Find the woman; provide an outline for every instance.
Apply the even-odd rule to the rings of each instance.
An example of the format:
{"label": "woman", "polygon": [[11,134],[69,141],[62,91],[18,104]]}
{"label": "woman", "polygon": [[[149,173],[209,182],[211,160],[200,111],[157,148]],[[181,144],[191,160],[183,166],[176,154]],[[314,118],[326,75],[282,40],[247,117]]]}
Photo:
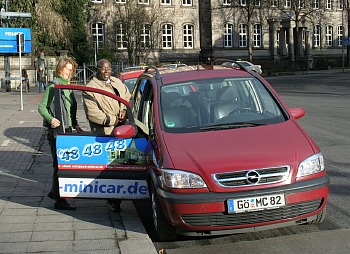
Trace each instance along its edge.
{"label": "woman", "polygon": [[[39,105],[38,110],[41,115],[44,119],[44,126],[48,127],[48,138],[53,159],[53,174],[51,191],[49,192],[48,197],[56,201],[54,204],[54,209],[69,210],[75,210],[76,208],[68,203],[65,199],[61,198],[59,193],[58,170],[58,164],[56,150],[56,129],[61,123],[54,115],[54,88],[53,84],[69,84],[71,77],[75,74],[77,63],[71,58],[60,59],[56,67],[56,72],[57,76],[54,80],[50,82]],[[65,122],[66,127],[65,132],[72,132],[72,127],[79,133],[83,133],[83,130],[78,125],[76,116],[77,108],[76,100],[72,91],[65,88],[60,96],[62,108],[65,111],[62,115],[68,116]]]}

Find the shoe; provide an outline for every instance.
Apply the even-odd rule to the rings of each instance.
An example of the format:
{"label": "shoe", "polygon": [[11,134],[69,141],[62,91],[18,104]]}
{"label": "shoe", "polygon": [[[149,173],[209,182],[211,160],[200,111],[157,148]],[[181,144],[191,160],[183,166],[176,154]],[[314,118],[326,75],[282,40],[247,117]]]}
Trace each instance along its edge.
{"label": "shoe", "polygon": [[54,199],[53,196],[52,192],[50,191],[47,195],[47,197],[51,198],[49,199]]}
{"label": "shoe", "polygon": [[54,209],[61,210],[76,210],[76,207],[72,206],[64,199],[60,199],[60,200],[55,202],[54,205]]}
{"label": "shoe", "polygon": [[109,207],[111,212],[119,213],[121,210],[120,203],[109,203]]}

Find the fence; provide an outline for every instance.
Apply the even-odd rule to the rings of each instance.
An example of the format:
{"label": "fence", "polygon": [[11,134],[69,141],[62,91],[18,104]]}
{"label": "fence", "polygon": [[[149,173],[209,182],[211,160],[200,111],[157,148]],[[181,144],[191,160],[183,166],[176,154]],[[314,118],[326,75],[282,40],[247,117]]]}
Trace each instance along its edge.
{"label": "fence", "polygon": [[[87,85],[86,84],[95,76],[96,72],[96,68],[95,64],[91,63],[87,64],[84,63],[83,66],[78,67],[76,73],[72,79],[71,78],[71,83]],[[112,75],[113,75],[118,72],[119,72],[124,69],[127,65],[121,62],[114,64],[112,64]]]}

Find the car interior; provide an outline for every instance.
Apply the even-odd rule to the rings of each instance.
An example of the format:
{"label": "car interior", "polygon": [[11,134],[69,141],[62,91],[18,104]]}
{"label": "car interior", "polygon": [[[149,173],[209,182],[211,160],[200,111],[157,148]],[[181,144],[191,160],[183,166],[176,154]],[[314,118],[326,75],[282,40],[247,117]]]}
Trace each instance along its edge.
{"label": "car interior", "polygon": [[219,124],[249,121],[266,121],[263,123],[274,122],[273,117],[281,121],[281,113],[278,106],[263,86],[252,80],[240,78],[241,79],[213,80],[205,80],[205,82],[195,82],[169,85],[161,87],[161,104],[163,112],[163,120],[166,127],[170,128],[199,127],[212,124]]}

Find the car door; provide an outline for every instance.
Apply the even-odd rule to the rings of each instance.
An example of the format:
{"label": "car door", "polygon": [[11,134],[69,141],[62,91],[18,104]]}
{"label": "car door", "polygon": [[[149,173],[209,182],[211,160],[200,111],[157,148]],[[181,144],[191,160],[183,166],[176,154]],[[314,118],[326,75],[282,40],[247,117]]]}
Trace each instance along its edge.
{"label": "car door", "polygon": [[[131,137],[130,130],[134,128],[135,123],[129,103],[124,101],[116,95],[108,93],[102,90],[83,86],[71,85],[55,85],[55,91],[62,89],[85,90],[101,93],[113,98],[123,103],[127,106],[128,119],[127,124],[117,127],[111,136],[70,133],[64,133],[63,130],[58,131],[57,136],[56,144],[59,173],[58,171],[60,193],[61,197],[90,198],[98,198],[107,199],[111,198],[128,199],[145,199],[149,198],[146,177],[146,171],[151,160],[151,152],[150,145],[147,139],[138,135]],[[61,106],[56,104],[56,108]]]}

